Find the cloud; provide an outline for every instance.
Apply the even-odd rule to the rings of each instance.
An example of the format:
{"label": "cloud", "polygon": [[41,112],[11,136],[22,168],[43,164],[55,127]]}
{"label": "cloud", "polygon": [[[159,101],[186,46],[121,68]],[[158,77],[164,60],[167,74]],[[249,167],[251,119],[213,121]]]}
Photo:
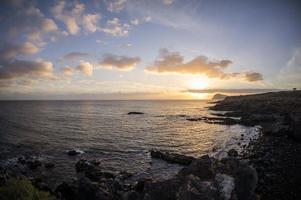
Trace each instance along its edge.
{"label": "cloud", "polygon": [[93,67],[91,63],[85,61],[81,61],[80,63],[76,68],[77,71],[81,71],[82,72],[86,75],[88,76],[92,76],[93,72]]}
{"label": "cloud", "polygon": [[139,25],[140,23],[139,19],[133,19],[135,20],[131,20],[131,24],[135,25]]}
{"label": "cloud", "polygon": [[62,69],[63,73],[67,76],[71,76],[76,72],[81,72],[88,76],[92,76],[93,74],[93,65],[90,63],[86,61],[81,60],[79,66],[78,64],[75,68],[69,67],[71,66],[66,66]]}
{"label": "cloud", "polygon": [[53,76],[53,64],[50,62],[41,60],[35,61],[17,60],[13,60],[15,61],[10,62],[5,65],[0,66],[0,79],[5,80],[21,78],[27,77],[25,78],[52,78]]}
{"label": "cloud", "polygon": [[103,59],[98,63],[98,67],[103,68],[114,69],[122,71],[129,71],[135,68],[136,65],[140,62],[140,58],[139,57],[135,57],[119,56],[111,54],[108,54],[103,57]]}
{"label": "cloud", "polygon": [[199,56],[185,63],[183,58],[179,52],[171,52],[166,49],[159,49],[159,57],[153,64],[145,69],[149,72],[162,73],[168,73],[187,74],[206,75],[212,78],[221,78],[223,79],[228,77],[228,75],[222,71],[229,65],[233,62],[229,60],[211,61],[205,56]]}
{"label": "cloud", "polygon": [[83,16],[83,23],[82,21],[84,29],[88,32],[96,32],[98,28],[98,25],[97,24],[101,17],[99,16],[101,15],[95,14],[88,14]]}
{"label": "cloud", "polygon": [[178,74],[201,75],[205,75],[210,78],[228,79],[238,77],[242,77],[248,81],[255,81],[264,80],[261,74],[255,72],[239,73],[226,73],[224,70],[233,62],[230,60],[210,60],[205,56],[198,56],[187,62],[184,62],[183,56],[178,52],[171,52],[164,48],[159,50],[159,58],[151,65],[146,68],[147,73],[148,72],[162,74]]}
{"label": "cloud", "polygon": [[163,0],[163,4],[167,5],[171,5],[174,1],[175,0]]}
{"label": "cloud", "polygon": [[101,18],[102,17],[98,14],[91,14],[93,13],[84,14],[85,6],[85,5],[81,3],[69,4],[64,1],[59,1],[51,10],[55,18],[63,22],[65,25],[67,29],[69,34],[75,35],[79,33],[81,29],[81,26],[87,32],[93,32],[97,31],[98,27],[98,22]]}
{"label": "cloud", "polygon": [[44,40],[48,34],[57,34],[59,29],[55,22],[50,18],[46,17],[41,11],[40,9],[36,7],[31,3],[27,1],[5,1],[1,3],[1,7],[5,8],[0,15],[3,16],[3,21],[7,24],[9,24],[9,28],[2,30],[2,37],[7,37],[7,40],[11,40],[10,41],[19,39],[21,36],[24,40],[42,44]]}
{"label": "cloud", "polygon": [[250,82],[260,81],[264,79],[263,78],[262,74],[255,72],[247,72],[243,74],[244,78],[244,79]]}
{"label": "cloud", "polygon": [[127,0],[105,0],[105,2],[107,6],[107,10],[111,12],[120,12],[125,7]]}
{"label": "cloud", "polygon": [[107,23],[105,27],[104,28],[100,28],[99,30],[109,35],[114,36],[127,36],[130,28],[130,25],[125,23],[126,24],[121,24],[120,20],[118,18],[114,18],[112,19],[107,21]]}
{"label": "cloud", "polygon": [[0,51],[0,61],[2,62],[6,62],[16,58],[16,56],[21,55],[31,55],[35,54],[40,50],[37,46],[30,42],[25,42],[21,44],[9,44],[4,46]]}
{"label": "cloud", "polygon": [[74,72],[74,69],[72,67],[68,66],[67,66],[63,68],[63,73],[68,76],[72,76]]}
{"label": "cloud", "polygon": [[67,54],[62,57],[64,59],[72,61],[76,61],[76,60],[84,58],[90,55],[89,53],[81,52],[71,52]]}

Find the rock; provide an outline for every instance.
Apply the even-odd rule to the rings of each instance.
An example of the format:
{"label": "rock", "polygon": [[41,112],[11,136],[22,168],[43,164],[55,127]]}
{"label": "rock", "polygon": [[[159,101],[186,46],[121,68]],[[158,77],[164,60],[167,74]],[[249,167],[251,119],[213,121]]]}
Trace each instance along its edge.
{"label": "rock", "polygon": [[257,185],[258,179],[257,174],[255,169],[247,164],[241,162],[239,166],[239,168],[235,178],[235,191],[238,199],[251,200],[255,200],[256,198],[255,189]]}
{"label": "rock", "polygon": [[206,155],[194,160],[188,167],[182,169],[179,173],[181,175],[187,175],[191,174],[196,176],[203,180],[210,179],[214,176],[213,175],[212,161],[208,155]]}
{"label": "rock", "polygon": [[138,194],[136,191],[131,190],[129,191],[124,193],[122,199],[125,200],[139,200],[140,198],[139,192]]}
{"label": "rock", "polygon": [[234,149],[230,149],[228,152],[228,156],[233,157],[237,157],[238,156],[238,152]]}
{"label": "rock", "polygon": [[18,162],[23,165],[26,164],[26,160],[23,156],[18,158]]}
{"label": "rock", "polygon": [[190,176],[185,177],[185,181],[179,189],[177,193],[178,200],[212,200],[217,199],[218,195],[217,194],[216,188],[213,186],[212,182],[205,181],[201,181],[198,177],[192,175],[188,175]]}
{"label": "rock", "polygon": [[43,165],[42,164],[39,160],[34,159],[36,160],[28,160],[27,163],[26,163],[29,168],[29,169],[34,170]]}
{"label": "rock", "polygon": [[47,170],[48,169],[55,167],[55,164],[50,162],[48,162],[44,164],[44,166]]}
{"label": "rock", "polygon": [[217,93],[219,94],[215,94],[212,98],[212,100],[222,100],[226,98],[227,96],[228,95],[221,94]]}
{"label": "rock", "polygon": [[131,115],[140,115],[145,114],[143,112],[139,112],[133,111],[134,112],[129,112],[126,114]]}
{"label": "rock", "polygon": [[151,157],[154,158],[163,160],[170,163],[175,163],[183,165],[189,165],[195,158],[191,156],[187,156],[173,153],[164,152],[157,150],[151,150]]}
{"label": "rock", "polygon": [[170,179],[162,181],[149,181],[145,182],[143,194],[144,194],[144,200],[159,200],[157,199],[164,200],[169,200],[176,199],[176,193],[181,183],[181,181],[180,180],[176,178],[171,178],[173,179]]}
{"label": "rock", "polygon": [[73,150],[68,150],[67,153],[69,156],[74,156],[80,154],[84,153],[83,152],[77,149],[71,149]]}
{"label": "rock", "polygon": [[77,186],[73,183],[73,184],[65,182],[62,182],[60,185],[59,184],[55,190],[55,192],[58,197],[58,199],[73,200],[79,199],[78,198]]}
{"label": "rock", "polygon": [[218,190],[219,198],[224,200],[228,200],[231,199],[233,191],[234,191],[235,183],[234,184],[235,179],[232,177],[226,174],[222,174],[218,173],[215,177],[215,184]]}
{"label": "rock", "polygon": [[97,183],[93,182],[90,181],[87,177],[83,176],[81,176],[78,181],[78,194],[79,200],[109,200],[113,199],[113,197],[109,192],[107,188],[98,187],[100,186]]}
{"label": "rock", "polygon": [[107,172],[103,171],[96,166],[92,164],[89,161],[82,159],[78,161],[75,166],[77,174],[83,172],[90,180],[94,181],[98,181],[102,178],[114,178],[115,176],[115,175],[109,172]]}

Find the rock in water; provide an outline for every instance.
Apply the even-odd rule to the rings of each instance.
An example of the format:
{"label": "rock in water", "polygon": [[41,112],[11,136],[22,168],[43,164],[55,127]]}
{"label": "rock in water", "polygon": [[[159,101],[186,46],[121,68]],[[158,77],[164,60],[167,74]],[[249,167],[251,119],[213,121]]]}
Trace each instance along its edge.
{"label": "rock in water", "polygon": [[141,115],[145,113],[141,112],[133,111],[134,112],[129,112],[126,114],[131,115]]}
{"label": "rock in water", "polygon": [[84,153],[83,152],[83,151],[76,149],[71,149],[73,150],[68,150],[67,153],[69,156],[74,156],[80,154]]}

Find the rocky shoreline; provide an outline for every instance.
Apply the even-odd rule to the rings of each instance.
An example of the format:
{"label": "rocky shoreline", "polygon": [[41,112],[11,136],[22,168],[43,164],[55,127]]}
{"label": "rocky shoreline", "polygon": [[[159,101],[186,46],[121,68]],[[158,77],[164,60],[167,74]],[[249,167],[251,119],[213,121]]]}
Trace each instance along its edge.
{"label": "rocky shoreline", "polygon": [[301,199],[301,146],[300,142],[301,136],[301,91],[287,91],[283,92],[279,92],[244,96],[228,97],[211,107],[212,110],[221,111],[231,111],[223,115],[223,117],[240,117],[239,123],[250,126],[259,124],[262,128],[262,132],[261,136],[257,141],[253,141],[246,152],[241,156],[250,164],[255,167],[259,179],[256,191],[260,198],[265,200],[280,199]]}
{"label": "rocky shoreline", "polygon": [[[51,199],[80,200],[108,199],[139,200],[171,200],[176,199],[180,200],[201,199],[233,200],[278,199],[301,199],[301,157],[300,136],[301,91],[293,91],[234,97],[228,97],[209,108],[214,111],[229,111],[222,113],[215,113],[216,117],[186,118],[190,122],[201,121],[226,125],[241,124],[249,126],[260,125],[262,129],[262,135],[258,140],[252,141],[243,153],[239,154],[234,149],[228,150],[228,156],[220,160],[206,155],[199,158],[171,153],[158,150],[149,150],[152,158],[182,165],[183,167],[175,176],[166,180],[159,180],[147,178],[136,180],[130,178],[134,175],[124,171],[114,173],[101,170],[101,164],[96,160],[79,159],[74,166],[77,178],[57,183],[55,187],[50,187],[45,179],[38,171],[51,170],[56,167],[53,163],[40,160],[36,157],[26,156],[18,157],[16,167],[0,168],[0,188],[6,187],[8,180],[14,178],[27,177],[35,187],[52,195]],[[70,156],[76,156],[82,152],[74,149],[66,152]],[[22,166],[22,170],[17,166]]]}

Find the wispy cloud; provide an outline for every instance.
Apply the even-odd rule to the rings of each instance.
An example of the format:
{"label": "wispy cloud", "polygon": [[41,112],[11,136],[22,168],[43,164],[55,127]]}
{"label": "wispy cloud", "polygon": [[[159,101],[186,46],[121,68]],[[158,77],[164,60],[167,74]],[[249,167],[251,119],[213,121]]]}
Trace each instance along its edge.
{"label": "wispy cloud", "polygon": [[81,52],[71,52],[67,54],[62,57],[62,59],[71,60],[69,61],[74,61],[85,58],[86,57],[90,55],[89,53]]}

